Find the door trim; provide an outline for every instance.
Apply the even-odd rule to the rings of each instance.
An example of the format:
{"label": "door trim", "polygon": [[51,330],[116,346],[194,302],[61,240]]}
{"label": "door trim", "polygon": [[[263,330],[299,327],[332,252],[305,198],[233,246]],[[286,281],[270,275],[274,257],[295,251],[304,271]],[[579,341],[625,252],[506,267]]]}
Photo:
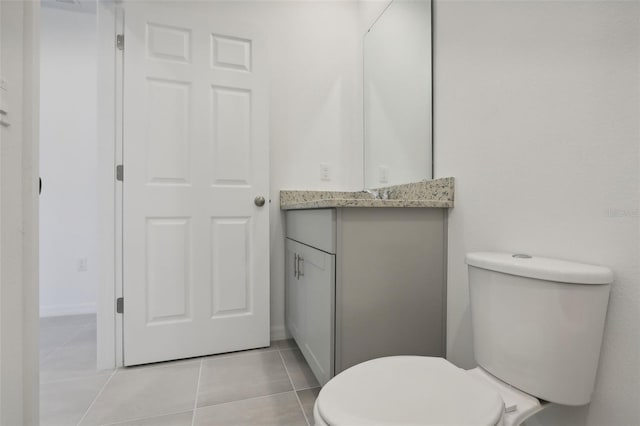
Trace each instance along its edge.
{"label": "door trim", "polygon": [[115,36],[124,28],[124,15],[121,7],[110,1],[99,1],[97,5],[98,57],[98,74],[97,78],[98,90],[98,162],[99,244],[99,279],[97,307],[97,369],[110,369],[123,366],[122,347],[122,316],[115,313],[115,299],[122,296],[122,246],[121,235],[122,187],[116,183],[115,168],[122,156],[122,73],[123,57],[122,52],[116,49]]}
{"label": "door trim", "polygon": [[[0,307],[0,424],[39,424],[39,361],[38,340],[39,330],[38,240],[39,225],[38,208],[39,130],[40,4],[36,2],[1,2],[0,13],[10,25],[2,26],[0,36],[3,40],[0,51],[5,60],[2,66],[2,73],[9,85],[8,101],[13,105],[11,109],[10,127],[3,129],[2,162],[4,180],[0,177],[2,196],[0,203],[0,215],[3,219],[0,229],[0,245],[6,254],[0,260],[0,298],[3,302]],[[6,41],[11,36],[11,47]]]}

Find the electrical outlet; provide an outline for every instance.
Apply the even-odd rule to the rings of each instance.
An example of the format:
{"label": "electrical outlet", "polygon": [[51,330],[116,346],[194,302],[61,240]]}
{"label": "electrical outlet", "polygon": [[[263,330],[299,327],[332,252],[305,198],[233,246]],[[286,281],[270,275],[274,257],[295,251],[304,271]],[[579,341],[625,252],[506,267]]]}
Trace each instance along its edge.
{"label": "electrical outlet", "polygon": [[87,258],[79,258],[77,264],[77,271],[80,272],[86,272],[87,270],[87,265],[88,261]]}
{"label": "electrical outlet", "polygon": [[330,167],[328,163],[320,163],[320,179],[323,181],[329,181],[331,180]]}
{"label": "electrical outlet", "polygon": [[379,183],[388,183],[389,179],[389,167],[385,165],[379,165],[378,167],[379,179]]}

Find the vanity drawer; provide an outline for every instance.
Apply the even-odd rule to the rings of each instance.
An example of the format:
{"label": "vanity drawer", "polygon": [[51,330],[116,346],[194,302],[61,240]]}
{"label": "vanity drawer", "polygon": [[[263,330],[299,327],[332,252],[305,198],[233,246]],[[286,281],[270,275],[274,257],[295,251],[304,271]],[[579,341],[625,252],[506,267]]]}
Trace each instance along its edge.
{"label": "vanity drawer", "polygon": [[311,210],[294,210],[286,212],[286,237],[329,253],[336,253],[336,209],[313,209]]}

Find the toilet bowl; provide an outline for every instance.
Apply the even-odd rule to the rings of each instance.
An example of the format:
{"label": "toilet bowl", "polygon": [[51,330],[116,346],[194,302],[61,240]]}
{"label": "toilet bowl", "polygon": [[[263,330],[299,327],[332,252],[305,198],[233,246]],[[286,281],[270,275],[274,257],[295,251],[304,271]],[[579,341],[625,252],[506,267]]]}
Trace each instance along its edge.
{"label": "toilet bowl", "polygon": [[472,370],[460,369],[443,358],[410,356],[394,356],[367,361],[345,371],[325,385],[318,396],[314,408],[315,426],[397,426],[401,425],[478,426],[515,426],[521,424],[523,420],[545,408],[547,404],[502,382],[479,367]]}
{"label": "toilet bowl", "polygon": [[315,426],[407,426],[414,425],[461,426],[516,426],[553,403],[574,406],[588,404],[593,390],[613,273],[608,268],[565,261],[504,253],[481,252],[468,254],[471,317],[473,329],[474,353],[478,367],[471,370],[462,370],[443,358],[420,356],[393,356],[370,360],[347,369],[330,380],[321,390],[314,405]]}

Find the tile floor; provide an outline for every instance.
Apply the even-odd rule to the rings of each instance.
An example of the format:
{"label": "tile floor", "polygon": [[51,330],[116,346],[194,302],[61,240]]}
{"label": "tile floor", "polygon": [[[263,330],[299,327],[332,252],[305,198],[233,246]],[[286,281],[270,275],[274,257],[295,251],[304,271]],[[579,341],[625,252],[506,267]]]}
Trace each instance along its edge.
{"label": "tile floor", "polygon": [[41,319],[41,425],[47,426],[90,425],[143,425],[147,426],[240,425],[313,425],[312,408],[320,388],[294,341],[275,341],[269,348],[114,370],[96,371],[96,330],[95,315],[75,316]]}

